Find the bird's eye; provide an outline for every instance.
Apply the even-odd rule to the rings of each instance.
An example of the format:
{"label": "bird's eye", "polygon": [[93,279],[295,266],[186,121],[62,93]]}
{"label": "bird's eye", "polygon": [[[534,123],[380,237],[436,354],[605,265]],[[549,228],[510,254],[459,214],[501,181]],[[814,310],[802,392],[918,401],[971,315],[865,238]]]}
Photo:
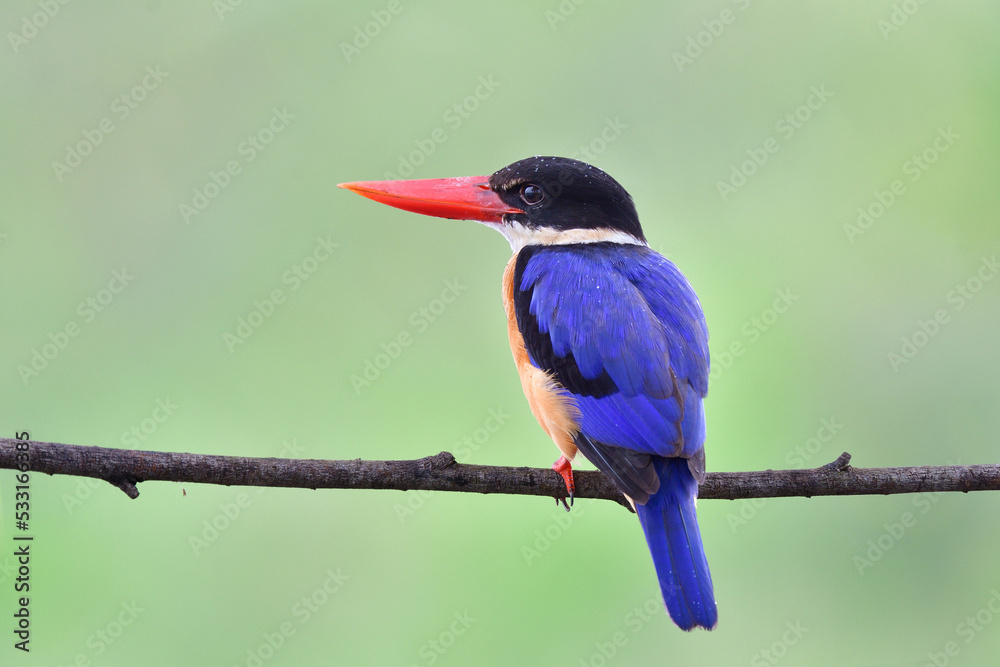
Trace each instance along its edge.
{"label": "bird's eye", "polygon": [[526,204],[531,205],[536,204],[542,201],[544,197],[544,191],[540,186],[530,183],[522,186],[520,193],[520,197]]}

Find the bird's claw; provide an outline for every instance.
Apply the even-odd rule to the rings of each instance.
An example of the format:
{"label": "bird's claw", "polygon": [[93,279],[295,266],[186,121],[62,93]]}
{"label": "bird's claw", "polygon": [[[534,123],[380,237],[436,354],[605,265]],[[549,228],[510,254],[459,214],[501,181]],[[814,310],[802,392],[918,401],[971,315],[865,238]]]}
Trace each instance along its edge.
{"label": "bird's claw", "polygon": [[575,482],[573,476],[572,467],[570,462],[565,456],[561,456],[551,467],[562,476],[566,486],[569,501],[567,505],[567,497],[555,498],[557,506],[561,502],[567,513],[573,504],[575,496]]}

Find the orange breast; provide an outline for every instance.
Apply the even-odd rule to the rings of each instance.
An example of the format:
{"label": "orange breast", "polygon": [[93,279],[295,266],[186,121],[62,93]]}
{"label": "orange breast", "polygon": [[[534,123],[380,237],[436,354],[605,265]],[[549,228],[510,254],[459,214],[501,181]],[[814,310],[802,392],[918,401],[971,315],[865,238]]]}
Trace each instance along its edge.
{"label": "orange breast", "polygon": [[514,301],[514,271],[518,255],[514,254],[504,270],[502,293],[508,324],[508,335],[516,367],[520,376],[523,391],[538,422],[568,460],[572,460],[578,451],[572,439],[578,431],[579,411],[572,398],[561,391],[558,382],[546,372],[533,366],[530,361],[520,332],[517,325]]}

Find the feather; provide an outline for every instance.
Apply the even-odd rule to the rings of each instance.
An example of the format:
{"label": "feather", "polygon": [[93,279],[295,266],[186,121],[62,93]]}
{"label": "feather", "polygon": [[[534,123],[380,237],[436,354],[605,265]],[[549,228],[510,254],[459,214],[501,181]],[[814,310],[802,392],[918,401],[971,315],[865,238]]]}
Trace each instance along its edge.
{"label": "feather", "polygon": [[570,398],[579,414],[573,445],[634,502],[651,552],[666,607],[673,620],[684,629],[715,627],[717,615],[711,579],[701,542],[695,510],[698,483],[704,478],[705,423],[702,402],[707,390],[709,364],[706,326],[697,298],[684,277],[669,261],[643,245],[591,243],[550,246],[525,246],[513,260],[512,298],[517,328],[531,364],[549,375]]}

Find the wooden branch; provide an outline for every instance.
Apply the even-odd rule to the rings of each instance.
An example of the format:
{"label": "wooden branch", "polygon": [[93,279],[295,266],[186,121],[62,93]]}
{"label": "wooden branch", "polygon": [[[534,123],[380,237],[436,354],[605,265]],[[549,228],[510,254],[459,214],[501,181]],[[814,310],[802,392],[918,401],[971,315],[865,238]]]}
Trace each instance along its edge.
{"label": "wooden branch", "polygon": [[[90,477],[106,480],[133,498],[139,495],[136,484],[147,481],[167,481],[224,485],[308,488],[425,490],[546,496],[559,499],[566,495],[561,476],[549,469],[458,464],[448,451],[422,459],[398,461],[328,460],[259,458],[129,450],[0,439],[0,469],[18,469],[15,445],[27,443],[30,454],[29,471]],[[703,499],[738,499],[801,496],[885,494],[962,491],[1000,490],[1000,465],[932,466],[860,469],[849,466],[851,456],[845,452],[835,461],[816,469],[709,473],[698,495]],[[620,492],[601,473],[594,471],[576,471],[576,497],[612,500],[628,507]]]}

